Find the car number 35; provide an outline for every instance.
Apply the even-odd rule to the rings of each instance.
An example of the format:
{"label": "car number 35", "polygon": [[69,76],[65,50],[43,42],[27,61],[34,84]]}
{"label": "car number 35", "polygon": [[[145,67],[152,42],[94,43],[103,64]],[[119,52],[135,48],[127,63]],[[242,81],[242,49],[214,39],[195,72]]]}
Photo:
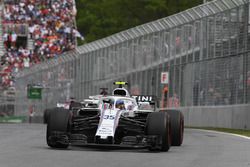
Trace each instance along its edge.
{"label": "car number 35", "polygon": [[104,114],[103,119],[108,120],[114,120],[116,118],[112,115],[105,115]]}

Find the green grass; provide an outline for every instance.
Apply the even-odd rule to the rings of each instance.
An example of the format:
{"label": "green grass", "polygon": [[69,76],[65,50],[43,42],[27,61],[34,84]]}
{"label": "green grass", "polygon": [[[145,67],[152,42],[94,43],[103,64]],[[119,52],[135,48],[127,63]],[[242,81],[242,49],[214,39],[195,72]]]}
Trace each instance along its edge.
{"label": "green grass", "polygon": [[250,130],[235,129],[221,128],[204,127],[200,128],[202,127],[200,127],[188,127],[186,128],[198,129],[211,130],[216,131],[229,133],[241,135],[245,136],[250,137]]}

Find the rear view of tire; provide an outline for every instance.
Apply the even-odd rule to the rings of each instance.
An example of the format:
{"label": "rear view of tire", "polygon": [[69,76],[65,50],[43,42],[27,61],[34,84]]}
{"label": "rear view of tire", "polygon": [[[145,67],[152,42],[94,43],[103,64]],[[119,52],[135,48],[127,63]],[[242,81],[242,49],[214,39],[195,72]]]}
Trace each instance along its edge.
{"label": "rear view of tire", "polygon": [[165,113],[166,111],[169,115],[170,116],[171,128],[172,140],[171,138],[172,144],[172,146],[181,146],[183,142],[184,125],[184,117],[182,113],[178,110],[166,110]]}
{"label": "rear view of tire", "polygon": [[54,137],[53,134],[56,133],[64,134],[62,135],[64,138],[68,138],[70,115],[70,111],[63,108],[54,108],[54,109],[50,111],[50,113],[48,117],[47,128],[46,140],[48,145],[49,146],[53,148],[66,148],[69,146],[69,142],[65,143],[60,142],[61,140],[60,136],[56,138],[52,138]]}
{"label": "rear view of tire", "polygon": [[[161,144],[159,148],[158,146],[158,150],[163,151],[168,151],[171,145],[171,137],[170,122],[168,113],[164,112],[153,112],[148,115],[146,125],[146,135],[153,135],[160,136],[161,142]],[[155,146],[153,146],[148,149],[150,150],[157,150]]]}

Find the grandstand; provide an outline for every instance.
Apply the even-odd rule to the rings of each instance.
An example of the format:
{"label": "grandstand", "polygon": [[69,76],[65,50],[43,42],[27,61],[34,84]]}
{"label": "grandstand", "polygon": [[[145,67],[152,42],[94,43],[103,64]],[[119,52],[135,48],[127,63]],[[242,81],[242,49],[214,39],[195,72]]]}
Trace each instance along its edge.
{"label": "grandstand", "polygon": [[0,100],[1,104],[0,108],[2,115],[9,115],[14,114],[15,92],[15,75],[20,71],[24,69],[28,69],[33,66],[50,59],[59,57],[63,53],[70,50],[74,50],[77,44],[76,38],[79,37],[79,33],[76,28],[75,15],[76,17],[75,1],[73,0],[16,0],[2,0],[0,3],[0,67]]}
{"label": "grandstand", "polygon": [[0,43],[1,67],[1,73],[2,79],[1,86],[6,88],[14,86],[15,82],[14,74],[25,68],[28,68],[34,65],[52,58],[55,58],[59,56],[64,52],[75,49],[77,44],[76,39],[78,31],[76,30],[75,19],[76,12],[74,0],[65,0],[61,1],[57,0],[3,0],[1,6],[1,22],[0,31],[1,39]]}

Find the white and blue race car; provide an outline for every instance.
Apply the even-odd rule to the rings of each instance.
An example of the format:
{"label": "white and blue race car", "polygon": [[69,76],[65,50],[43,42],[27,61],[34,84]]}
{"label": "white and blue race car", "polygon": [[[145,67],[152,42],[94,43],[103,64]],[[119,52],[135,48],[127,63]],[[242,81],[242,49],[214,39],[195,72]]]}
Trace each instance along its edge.
{"label": "white and blue race car", "polygon": [[[47,125],[47,145],[53,148],[66,148],[70,145],[83,146],[113,147],[134,148],[146,148],[150,150],[168,151],[171,145],[180,146],[183,140],[183,134],[184,122],[182,113],[178,110],[160,111],[156,111],[154,107],[152,108],[150,104],[153,104],[152,96],[130,96],[128,91],[123,86],[115,89],[111,95],[99,96],[98,99],[89,99],[84,107],[78,109],[77,114],[73,114],[66,109],[62,108],[56,108],[50,112]],[[92,103],[97,105],[90,107],[87,106]]]}

